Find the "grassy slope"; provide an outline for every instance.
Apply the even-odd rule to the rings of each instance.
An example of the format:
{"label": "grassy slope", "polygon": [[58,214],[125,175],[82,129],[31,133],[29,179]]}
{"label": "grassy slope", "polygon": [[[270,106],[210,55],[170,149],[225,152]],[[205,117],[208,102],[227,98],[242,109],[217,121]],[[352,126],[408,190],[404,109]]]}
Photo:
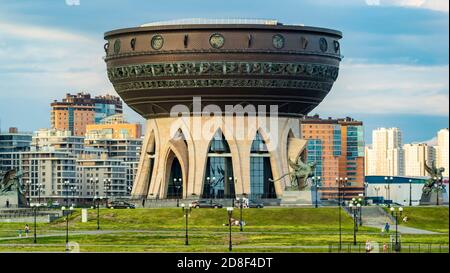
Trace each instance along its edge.
{"label": "grassy slope", "polygon": [[[102,230],[123,230],[118,233],[89,235],[71,235],[70,240],[78,242],[81,246],[81,251],[153,251],[157,252],[168,251],[227,251],[228,228],[221,225],[227,221],[227,214],[225,209],[194,209],[189,216],[190,246],[184,246],[184,219],[181,209],[173,209],[100,210],[101,217],[100,222]],[[244,210],[244,219],[247,223],[244,233],[240,233],[238,227],[233,227],[233,242],[237,246],[236,251],[326,251],[326,249],[281,249],[276,246],[293,246],[326,245],[338,242],[338,208],[265,208]],[[61,246],[66,241],[64,236],[38,238],[38,246],[26,245],[33,243],[31,238],[16,240],[0,240],[0,251],[61,251]],[[440,223],[443,211],[432,213],[414,208],[410,211],[406,210],[406,214],[413,218],[408,224],[415,227],[423,227],[431,221],[434,227],[443,228],[444,224]],[[75,211],[70,218],[70,233],[82,230],[96,230],[96,210],[89,211],[89,223],[81,223],[80,211]],[[448,234],[441,235],[402,235],[402,242],[448,243]],[[375,240],[379,242],[386,242],[390,239],[388,235],[381,235],[378,230],[364,227],[358,232],[357,241],[363,243],[367,240]],[[65,224],[63,219],[49,224],[39,224],[38,234],[60,233],[64,234]],[[343,211],[342,216],[344,242],[351,242],[353,237],[353,222]],[[0,223],[0,237],[17,236],[17,228],[23,228],[23,224],[7,223]],[[239,210],[234,210],[234,217],[239,218]],[[243,248],[252,246],[264,247],[259,249]],[[8,243],[13,244],[23,244],[23,246],[7,246]],[[52,245],[39,246],[39,244],[56,244]],[[446,222],[448,226],[448,208]],[[427,215],[422,219],[418,215]]]}
{"label": "grassy slope", "polygon": [[438,232],[449,233],[449,207],[415,207],[411,208],[406,206],[402,214],[407,216],[408,220],[405,224],[402,220],[401,225]]}

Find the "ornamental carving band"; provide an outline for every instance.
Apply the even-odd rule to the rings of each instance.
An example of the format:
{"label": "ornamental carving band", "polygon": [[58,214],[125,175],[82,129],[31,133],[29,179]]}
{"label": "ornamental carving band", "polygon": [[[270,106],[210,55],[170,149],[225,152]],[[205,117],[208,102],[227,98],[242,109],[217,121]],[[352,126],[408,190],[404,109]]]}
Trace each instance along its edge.
{"label": "ornamental carving band", "polygon": [[283,63],[261,62],[178,62],[176,63],[158,63],[134,65],[109,68],[107,72],[109,78],[112,82],[125,79],[143,77],[147,78],[164,76],[175,77],[173,76],[199,75],[203,76],[208,75],[264,75],[301,76],[306,77],[321,78],[328,81],[334,81],[337,79],[339,68],[336,66],[322,64],[300,63]]}
{"label": "ornamental carving band", "polygon": [[150,89],[190,88],[197,88],[230,87],[243,88],[247,87],[254,88],[280,88],[303,89],[309,89],[327,92],[331,89],[333,83],[316,81],[296,80],[268,79],[180,79],[178,80],[160,80],[138,81],[114,84],[115,90],[119,93],[130,91]]}

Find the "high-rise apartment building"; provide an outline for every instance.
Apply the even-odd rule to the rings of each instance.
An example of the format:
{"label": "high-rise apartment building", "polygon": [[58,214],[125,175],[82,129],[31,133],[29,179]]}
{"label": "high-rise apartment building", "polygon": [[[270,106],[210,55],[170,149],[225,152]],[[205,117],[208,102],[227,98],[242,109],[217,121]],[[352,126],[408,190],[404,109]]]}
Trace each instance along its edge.
{"label": "high-rise apartment building", "polygon": [[111,116],[102,120],[101,124],[93,125],[89,125],[87,128],[85,143],[86,147],[101,149],[107,151],[108,157],[111,159],[119,159],[126,167],[126,178],[127,184],[126,189],[128,190],[132,187],[137,171],[142,143],[141,132],[141,125],[137,124],[127,123],[120,114],[118,115]]}
{"label": "high-rise apartment building", "polygon": [[32,135],[31,133],[22,133],[18,132],[17,128],[9,128],[8,132],[0,132],[0,173],[8,171],[14,169],[17,171],[19,171],[21,167],[21,152],[28,151],[31,145]]}
{"label": "high-rise apartment building", "polygon": [[108,117],[113,115],[120,114],[123,112],[121,99],[118,97],[107,94],[107,95],[96,96],[93,100],[94,100],[95,110],[95,123],[99,123],[104,119]]}
{"label": "high-rise apartment building", "polygon": [[31,145],[40,149],[44,147],[52,147],[56,150],[67,152],[77,155],[81,154],[84,150],[84,137],[80,136],[74,136],[71,131],[64,131],[53,129],[40,129],[33,134]]}
{"label": "high-rise apartment building", "polygon": [[320,178],[321,185],[322,199],[337,199],[338,187],[336,182],[336,178],[343,177],[347,177],[348,183],[344,190],[346,199],[354,197],[363,192],[364,174],[364,146],[363,123],[350,118],[340,119],[322,119],[316,115],[311,117],[305,117],[301,122],[302,138],[308,140],[307,151],[307,162],[316,162],[315,176]]}
{"label": "high-rise apartment building", "polygon": [[449,130],[450,129],[446,128],[445,129],[441,129],[437,134],[437,144],[435,148],[436,150],[436,166],[445,168],[443,175],[446,177],[450,176],[449,175]]}
{"label": "high-rise apartment building", "polygon": [[399,176],[404,175],[404,163],[402,141],[402,132],[397,128],[378,128],[372,132],[372,145],[366,147],[365,150],[366,166],[365,164],[366,175],[378,175]]}
{"label": "high-rise apartment building", "polygon": [[434,148],[424,143],[415,143],[411,144],[406,144],[403,146],[404,156],[404,176],[427,176],[428,174],[425,169],[425,164],[430,165],[435,159],[435,153]]}
{"label": "high-rise apartment building", "polygon": [[91,95],[87,93],[77,93],[76,95],[66,94],[66,97],[61,101],[54,101],[51,105],[52,108],[51,113],[51,127],[54,129],[66,131],[67,130],[71,131],[76,136],[84,136],[87,124],[93,124],[108,116],[113,115],[118,113],[122,113],[122,103],[120,98],[109,95],[101,96],[97,96],[91,99]]}
{"label": "high-rise apartment building", "polygon": [[127,195],[130,191],[127,184],[127,165],[123,164],[122,160],[109,158],[106,152],[101,154],[83,154],[77,161],[77,174],[79,181],[84,184],[82,195],[88,198],[92,198],[93,196],[114,197],[123,196]]}
{"label": "high-rise apartment building", "polygon": [[27,198],[31,197],[30,201],[35,204],[39,198],[41,203],[45,202],[50,199],[64,199],[64,197],[73,197],[77,196],[82,187],[76,180],[76,158],[72,153],[58,150],[53,147],[46,146],[41,148],[34,147],[32,146],[30,151],[22,152],[22,167],[24,174],[23,179],[27,186]]}
{"label": "high-rise apartment building", "polygon": [[133,123],[129,123],[124,120],[122,114],[116,114],[103,119],[97,124],[91,124],[87,125],[86,130],[86,138],[91,139],[99,138],[122,139],[128,139],[133,138],[137,139],[142,137],[142,128],[141,124]]}

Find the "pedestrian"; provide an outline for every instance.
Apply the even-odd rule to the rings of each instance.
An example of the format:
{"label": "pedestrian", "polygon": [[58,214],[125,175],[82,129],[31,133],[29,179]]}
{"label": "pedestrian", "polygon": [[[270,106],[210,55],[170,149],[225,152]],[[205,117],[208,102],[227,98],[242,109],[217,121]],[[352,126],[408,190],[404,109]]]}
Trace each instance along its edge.
{"label": "pedestrian", "polygon": [[19,238],[23,237],[22,236],[22,230],[20,229],[19,228],[18,233]]}
{"label": "pedestrian", "polygon": [[26,237],[28,237],[29,231],[29,227],[27,223],[25,226],[25,231]]}
{"label": "pedestrian", "polygon": [[371,249],[372,248],[369,240],[366,241],[366,246],[365,247],[366,253],[370,253]]}
{"label": "pedestrian", "polygon": [[6,202],[6,208],[9,208],[9,203],[10,205],[9,200],[10,199],[7,199]]}
{"label": "pedestrian", "polygon": [[144,209],[145,205],[145,200],[147,199],[143,198],[142,201],[142,206]]}
{"label": "pedestrian", "polygon": [[383,248],[383,252],[386,253],[388,252],[388,244],[386,243],[384,243]]}
{"label": "pedestrian", "polygon": [[389,233],[389,229],[390,227],[389,223],[386,222],[385,227],[386,234],[387,233]]}

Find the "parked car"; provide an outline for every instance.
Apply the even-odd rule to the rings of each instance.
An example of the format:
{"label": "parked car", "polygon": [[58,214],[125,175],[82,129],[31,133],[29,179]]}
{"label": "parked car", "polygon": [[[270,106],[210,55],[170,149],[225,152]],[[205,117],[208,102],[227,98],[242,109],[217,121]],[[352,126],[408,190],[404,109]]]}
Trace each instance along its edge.
{"label": "parked car", "polygon": [[191,206],[195,208],[222,208],[223,206],[222,204],[215,202],[211,200],[196,200],[191,203]]}
{"label": "parked car", "polygon": [[261,202],[252,200],[249,200],[248,205],[249,208],[263,208],[264,206],[265,205]]}
{"label": "parked car", "polygon": [[127,209],[134,209],[136,206],[133,204],[123,201],[112,201],[108,203],[107,208],[122,209],[126,208]]}

